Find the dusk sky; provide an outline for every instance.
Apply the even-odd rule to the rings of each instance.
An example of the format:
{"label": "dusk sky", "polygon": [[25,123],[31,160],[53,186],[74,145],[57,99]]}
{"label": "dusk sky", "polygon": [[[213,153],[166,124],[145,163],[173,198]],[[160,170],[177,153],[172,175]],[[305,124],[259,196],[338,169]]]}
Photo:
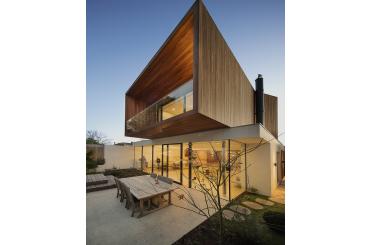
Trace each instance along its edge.
{"label": "dusk sky", "polygon": [[[132,141],[132,138],[124,137],[124,94],[141,72],[191,6],[195,0],[138,0],[134,1],[118,0],[87,0],[87,130],[95,129],[101,132],[114,142]],[[204,0],[205,5],[233,53],[253,86],[258,73],[263,75],[265,92],[278,97],[279,103],[279,134],[284,133],[284,100],[285,96],[284,55],[285,51],[284,12],[284,0],[235,0],[231,1],[213,0]],[[284,143],[284,134],[278,138]]]}

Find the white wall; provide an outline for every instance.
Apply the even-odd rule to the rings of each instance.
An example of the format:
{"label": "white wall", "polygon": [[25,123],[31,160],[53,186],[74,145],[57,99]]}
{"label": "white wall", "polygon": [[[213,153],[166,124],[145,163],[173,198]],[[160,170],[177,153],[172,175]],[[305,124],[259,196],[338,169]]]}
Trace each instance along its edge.
{"label": "white wall", "polygon": [[[249,188],[253,187],[257,189],[259,193],[264,195],[271,196],[271,176],[270,161],[271,163],[270,154],[270,144],[264,144],[259,147],[253,151],[247,154],[247,187]],[[251,145],[247,145],[247,150],[258,145],[255,144]]]}
{"label": "white wall", "polygon": [[[252,152],[247,154],[247,188],[253,187],[257,189],[259,193],[264,195],[271,196],[277,187],[277,153],[284,147],[275,141],[271,141],[271,142],[264,144]],[[247,145],[248,149],[253,147],[256,145]]]}
{"label": "white wall", "polygon": [[103,165],[99,165],[97,169],[97,171],[103,171],[106,169],[110,169],[114,167],[122,169],[125,168],[131,168],[133,167],[134,159],[134,147],[132,146],[109,145],[108,145],[104,145],[104,152],[105,164]]}
{"label": "white wall", "polygon": [[277,179],[278,161],[277,152],[280,152],[283,148],[281,145],[276,142],[270,142],[270,156],[271,174],[271,194],[276,189],[278,184],[277,185],[278,180]]}

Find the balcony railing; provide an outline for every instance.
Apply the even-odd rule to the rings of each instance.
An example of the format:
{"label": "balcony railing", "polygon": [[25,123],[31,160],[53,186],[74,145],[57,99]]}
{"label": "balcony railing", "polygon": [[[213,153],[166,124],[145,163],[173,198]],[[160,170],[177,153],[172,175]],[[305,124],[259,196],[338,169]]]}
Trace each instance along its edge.
{"label": "balcony railing", "polygon": [[155,103],[128,120],[126,123],[126,128],[128,132],[132,132],[133,133],[138,132],[149,126],[154,125],[158,122],[160,121],[158,113],[161,106],[159,103]]}
{"label": "balcony railing", "polygon": [[143,130],[154,125],[159,122],[178,115],[190,110],[192,110],[193,104],[192,81],[189,81],[175,90],[171,93],[148,107],[131,118],[126,122],[126,127],[127,131],[131,133],[135,133]]}

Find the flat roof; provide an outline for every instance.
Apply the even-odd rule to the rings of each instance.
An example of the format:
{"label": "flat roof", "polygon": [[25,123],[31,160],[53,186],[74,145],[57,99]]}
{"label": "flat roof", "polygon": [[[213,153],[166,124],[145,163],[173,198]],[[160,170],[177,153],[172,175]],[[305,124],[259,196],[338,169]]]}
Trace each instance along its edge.
{"label": "flat roof", "polygon": [[132,143],[136,146],[156,145],[192,142],[217,141],[230,139],[239,141],[243,143],[250,144],[255,144],[259,143],[263,138],[264,142],[273,141],[283,146],[284,146],[281,142],[272,135],[263,125],[259,124],[251,124],[237,127],[217,129],[187,134],[176,136],[162,138],[149,140],[144,140]]}

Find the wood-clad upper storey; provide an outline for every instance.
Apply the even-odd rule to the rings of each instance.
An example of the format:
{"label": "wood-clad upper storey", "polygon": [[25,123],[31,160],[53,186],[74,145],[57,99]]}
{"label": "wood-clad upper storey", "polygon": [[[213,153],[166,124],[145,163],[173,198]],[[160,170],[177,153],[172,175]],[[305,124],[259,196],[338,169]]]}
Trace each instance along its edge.
{"label": "wood-clad upper storey", "polygon": [[[211,129],[226,127],[227,126],[217,121],[197,113],[197,75],[198,63],[197,59],[198,41],[199,24],[198,10],[199,2],[197,1],[190,9],[146,67],[126,93],[125,98],[125,135],[134,137],[147,138],[151,139],[155,138],[201,131]],[[154,111],[154,103],[162,99],[177,88],[191,80],[193,81],[193,108],[192,110],[169,119],[161,121],[157,121],[156,111]],[[137,116],[142,116],[140,123],[136,123],[142,127],[138,132],[134,132],[128,129],[127,124],[128,120]]]}
{"label": "wood-clad upper storey", "polygon": [[232,127],[250,124],[254,123],[254,90],[234,56],[205,7],[201,1],[199,16],[199,61],[198,94],[198,111],[202,114],[226,125]]}
{"label": "wood-clad upper storey", "polygon": [[271,132],[271,134],[277,138],[278,136],[278,98],[274,96],[266,94],[264,94],[264,127]]}
{"label": "wood-clad upper storey", "polygon": [[[212,19],[202,1],[196,1],[143,71],[125,94],[125,136],[153,139],[227,127],[235,127],[255,123],[254,108],[254,89]],[[192,80],[192,109],[183,112],[168,119],[159,118],[158,102],[169,98],[169,93]],[[264,116],[268,120],[275,117],[271,109],[266,107],[276,102],[265,96],[265,110],[270,114]],[[274,131],[277,121],[277,116],[274,121],[266,121],[264,126],[277,135],[277,125]]]}
{"label": "wood-clad upper storey", "polygon": [[[139,104],[143,103],[148,106],[155,102],[189,80],[193,79],[193,63],[194,25],[193,11],[189,11],[187,15],[182,20],[178,25],[173,32],[152,59],[127,92],[126,95]],[[132,112],[128,114],[132,117]],[[142,108],[140,105],[138,108]]]}

